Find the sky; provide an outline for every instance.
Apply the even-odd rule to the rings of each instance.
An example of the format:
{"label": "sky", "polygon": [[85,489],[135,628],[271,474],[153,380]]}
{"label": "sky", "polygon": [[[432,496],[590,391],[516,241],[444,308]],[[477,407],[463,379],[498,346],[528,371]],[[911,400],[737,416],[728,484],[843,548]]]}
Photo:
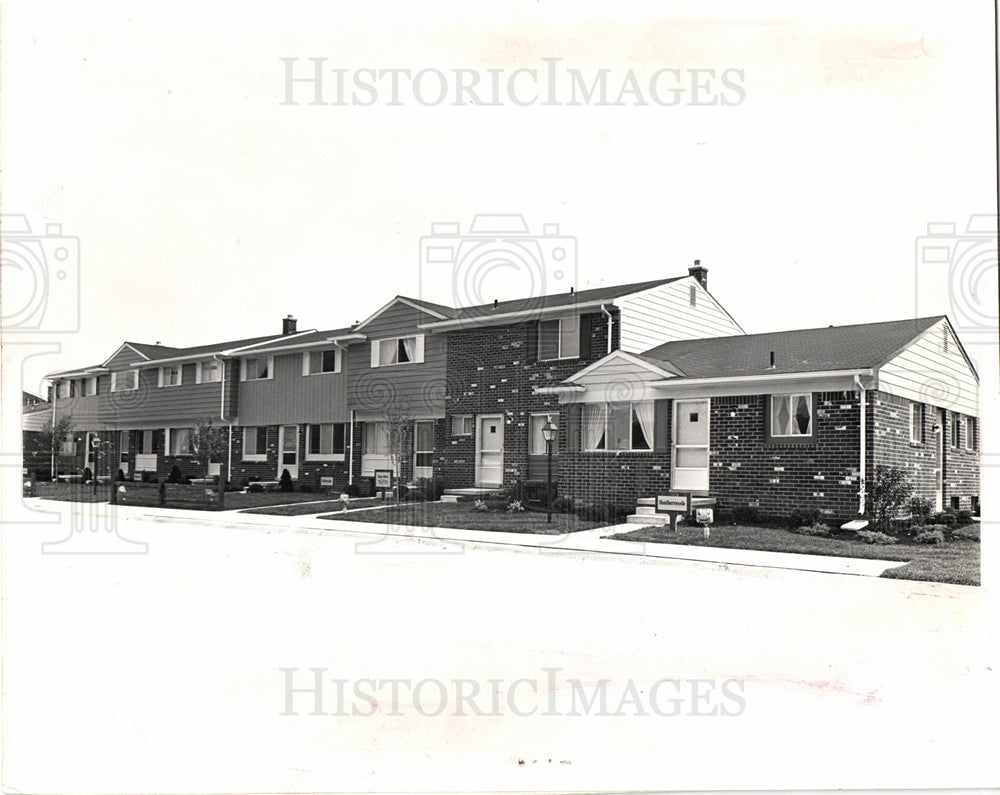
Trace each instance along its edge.
{"label": "sky", "polygon": [[[965,230],[970,215],[997,213],[993,6],[896,1],[877,4],[719,3],[511,3],[4,5],[2,21],[2,204],[5,215],[23,215],[49,282],[43,293],[16,267],[2,271],[5,321],[23,304],[42,307],[19,325],[5,324],[4,374],[21,370],[26,388],[38,387],[45,372],[102,362],[125,340],[183,346],[281,331],[280,318],[292,313],[302,329],[347,327],[400,293],[450,303],[465,301],[469,262],[426,263],[420,243],[441,221],[458,225],[450,240],[466,234],[477,214],[523,215],[549,285],[585,287],[683,275],[697,258],[709,271],[709,289],[748,333],[948,313],[995,321],[996,267],[968,266],[966,294],[947,289],[954,260],[928,265],[916,253],[929,222],[955,222],[954,252],[983,242]],[[522,273],[488,268],[472,293],[486,302],[537,290]],[[457,69],[478,79],[478,91],[461,93]],[[5,266],[16,226],[4,218]],[[321,63],[321,105],[315,101],[314,63]],[[603,73],[608,95],[585,92]],[[556,69],[556,91],[547,96],[549,69]],[[550,258],[556,247],[570,254],[558,264]],[[964,309],[987,294],[992,305]],[[962,339],[982,332],[971,320]],[[54,258],[68,250],[65,270]]]}

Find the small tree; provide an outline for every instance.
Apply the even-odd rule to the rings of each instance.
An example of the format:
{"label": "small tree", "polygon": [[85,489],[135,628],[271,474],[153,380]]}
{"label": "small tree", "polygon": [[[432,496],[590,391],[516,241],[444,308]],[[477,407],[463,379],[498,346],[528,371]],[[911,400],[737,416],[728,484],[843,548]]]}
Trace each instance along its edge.
{"label": "small tree", "polygon": [[205,470],[207,476],[209,464],[213,458],[220,464],[220,471],[218,489],[219,506],[223,507],[225,487],[228,480],[228,473],[226,463],[226,457],[229,441],[229,427],[221,424],[215,425],[211,419],[197,421],[192,429],[191,438],[191,449],[194,454],[206,457]]}
{"label": "small tree", "polygon": [[46,450],[50,452],[51,458],[50,465],[53,470],[51,474],[54,478],[57,473],[57,460],[60,455],[61,445],[72,429],[73,425],[72,416],[68,414],[56,419],[54,423],[36,432],[37,445],[39,450]]}
{"label": "small tree", "polygon": [[877,465],[867,493],[867,510],[876,529],[882,532],[890,531],[892,521],[909,502],[913,492],[913,488],[906,476],[905,472],[897,468],[883,465]]}
{"label": "small tree", "polygon": [[413,425],[413,417],[407,404],[399,401],[394,401],[387,405],[383,413],[387,427],[389,456],[397,479],[396,497],[397,505],[400,500],[399,482],[403,463],[411,453]]}

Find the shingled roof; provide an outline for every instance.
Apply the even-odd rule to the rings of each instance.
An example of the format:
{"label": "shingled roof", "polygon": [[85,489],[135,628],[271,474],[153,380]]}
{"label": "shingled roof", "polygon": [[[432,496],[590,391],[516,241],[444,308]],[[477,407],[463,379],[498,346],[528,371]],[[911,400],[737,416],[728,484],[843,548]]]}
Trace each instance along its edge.
{"label": "shingled roof", "polygon": [[[917,319],[712,338],[669,342],[644,352],[642,357],[672,366],[689,378],[709,378],[875,368],[883,364],[917,337],[942,320],[944,316]],[[771,351],[774,353],[774,368],[769,367]]]}

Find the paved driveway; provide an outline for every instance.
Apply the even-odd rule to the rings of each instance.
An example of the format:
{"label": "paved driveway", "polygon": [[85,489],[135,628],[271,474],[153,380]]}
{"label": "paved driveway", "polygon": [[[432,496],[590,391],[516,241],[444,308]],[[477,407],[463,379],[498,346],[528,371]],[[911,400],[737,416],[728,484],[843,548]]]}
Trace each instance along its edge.
{"label": "paved driveway", "polygon": [[[225,515],[155,521],[127,511],[118,513],[121,535],[148,543],[148,555],[40,555],[40,542],[65,536],[70,505],[49,503],[60,525],[3,525],[5,785],[27,791],[196,791],[729,788],[994,785],[996,661],[987,590],[955,586],[550,549],[542,550],[375,536],[284,524],[228,525]],[[97,538],[105,534],[101,507],[90,507]]]}

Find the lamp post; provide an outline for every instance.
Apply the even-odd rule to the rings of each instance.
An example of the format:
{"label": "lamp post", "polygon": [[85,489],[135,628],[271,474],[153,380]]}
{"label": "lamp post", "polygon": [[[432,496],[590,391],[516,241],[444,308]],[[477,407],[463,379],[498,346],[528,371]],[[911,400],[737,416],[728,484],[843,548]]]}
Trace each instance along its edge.
{"label": "lamp post", "polygon": [[542,429],[542,434],[546,443],[547,455],[547,524],[551,524],[552,508],[552,444],[556,437],[558,428],[549,415]]}

